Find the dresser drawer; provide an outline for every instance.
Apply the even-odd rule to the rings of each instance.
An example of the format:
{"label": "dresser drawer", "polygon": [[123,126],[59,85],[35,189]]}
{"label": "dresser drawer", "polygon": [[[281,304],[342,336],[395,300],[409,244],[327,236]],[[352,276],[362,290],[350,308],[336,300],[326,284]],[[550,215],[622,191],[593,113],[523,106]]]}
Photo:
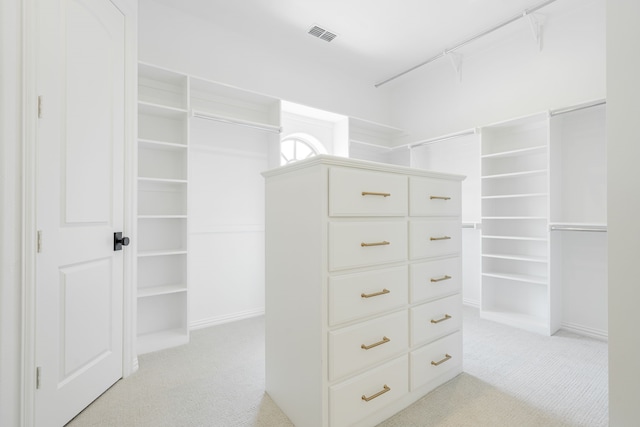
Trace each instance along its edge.
{"label": "dresser drawer", "polygon": [[409,197],[410,215],[415,216],[456,216],[460,215],[461,207],[461,186],[460,182],[432,178],[410,177],[409,186]]}
{"label": "dresser drawer", "polygon": [[461,273],[461,257],[442,259],[414,264],[410,265],[410,299],[412,303],[435,298],[460,291],[462,282]]}
{"label": "dresser drawer", "polygon": [[411,309],[411,345],[414,346],[433,340],[439,337],[456,331],[460,329],[462,325],[462,310],[461,295],[457,294],[445,298],[420,305]]}
{"label": "dresser drawer", "polygon": [[397,174],[353,169],[331,168],[329,172],[329,216],[405,216],[408,211],[408,177]]}
{"label": "dresser drawer", "polygon": [[372,414],[408,393],[408,359],[405,355],[368,372],[331,387],[329,391],[329,411],[330,427],[350,426]]}
{"label": "dresser drawer", "polygon": [[456,254],[460,253],[461,247],[461,222],[456,219],[454,220],[414,220],[410,221],[409,231],[410,235],[410,255],[411,259]]}
{"label": "dresser drawer", "polygon": [[403,311],[364,322],[356,325],[330,332],[328,347],[329,355],[328,359],[329,373],[329,379],[334,380],[363,368],[371,366],[408,348],[408,319],[407,310]]}
{"label": "dresser drawer", "polygon": [[329,270],[334,270],[379,264],[389,262],[402,261],[407,258],[407,223],[403,220],[389,221],[355,222],[329,222]]}
{"label": "dresser drawer", "polygon": [[375,270],[362,273],[348,274],[329,278],[329,294],[328,298],[329,324],[333,325],[393,309],[407,304],[408,298],[408,270],[406,266]]}
{"label": "dresser drawer", "polygon": [[[461,332],[456,332],[410,353],[410,366],[411,392],[441,377],[446,374],[451,374],[453,370],[461,373],[463,356],[462,351],[462,337]],[[447,379],[448,376],[439,381],[435,381],[430,388],[435,388]]]}

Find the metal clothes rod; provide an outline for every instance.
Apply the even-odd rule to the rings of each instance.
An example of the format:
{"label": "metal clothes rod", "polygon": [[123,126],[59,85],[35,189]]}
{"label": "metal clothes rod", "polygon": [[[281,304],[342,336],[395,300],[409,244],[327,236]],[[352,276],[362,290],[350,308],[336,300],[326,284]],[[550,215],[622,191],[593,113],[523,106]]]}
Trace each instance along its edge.
{"label": "metal clothes rod", "polygon": [[266,131],[279,134],[281,131],[281,127],[275,126],[271,126],[252,122],[244,121],[236,119],[204,113],[196,111],[191,112],[192,117],[205,119],[229,124],[239,125],[259,130]]}
{"label": "metal clothes rod", "polygon": [[445,56],[447,54],[452,52],[480,38],[491,33],[536,11],[556,1],[557,0],[547,0],[529,9],[525,9],[522,13],[514,16],[489,29],[483,31],[473,36],[450,48],[446,49],[441,53],[413,67],[376,84],[375,87],[377,88],[406,74]]}
{"label": "metal clothes rod", "polygon": [[470,130],[464,131],[457,133],[439,137],[419,142],[415,143],[407,144],[393,148],[395,149],[400,148],[407,147],[411,149],[421,146],[443,141],[469,135],[476,134],[477,132],[475,128]]}
{"label": "metal clothes rod", "polygon": [[550,116],[552,117],[572,112],[590,108],[602,105],[606,105],[606,100],[600,100],[589,103],[578,105],[561,109],[550,111]]}
{"label": "metal clothes rod", "polygon": [[550,231],[570,231],[593,232],[607,232],[606,226],[589,228],[590,227],[568,226],[550,225],[549,227]]}

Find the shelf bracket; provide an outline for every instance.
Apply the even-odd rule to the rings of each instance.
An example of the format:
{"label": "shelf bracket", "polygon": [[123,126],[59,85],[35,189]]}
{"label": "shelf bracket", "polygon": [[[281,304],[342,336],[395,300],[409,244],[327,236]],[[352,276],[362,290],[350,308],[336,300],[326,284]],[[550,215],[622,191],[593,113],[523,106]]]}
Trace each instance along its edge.
{"label": "shelf bracket", "polygon": [[541,14],[528,13],[526,16],[528,21],[535,41],[538,47],[538,51],[542,51],[543,43],[543,38],[544,18]]}
{"label": "shelf bracket", "polygon": [[462,65],[463,55],[452,51],[444,51],[444,55],[449,58],[454,69],[457,74],[458,78],[458,81],[461,82],[462,80]]}

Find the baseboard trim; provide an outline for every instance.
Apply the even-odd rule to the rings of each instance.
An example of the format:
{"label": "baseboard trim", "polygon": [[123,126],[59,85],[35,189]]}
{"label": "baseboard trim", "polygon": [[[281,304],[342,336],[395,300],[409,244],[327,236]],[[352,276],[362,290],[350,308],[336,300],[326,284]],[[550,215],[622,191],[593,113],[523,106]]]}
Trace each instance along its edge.
{"label": "baseboard trim", "polygon": [[469,306],[472,307],[479,309],[480,307],[480,302],[476,300],[464,299],[463,297],[463,305]]}
{"label": "baseboard trim", "polygon": [[561,325],[561,329],[581,335],[583,335],[602,340],[607,341],[608,339],[608,331],[604,330],[597,329],[574,323],[562,322]]}
{"label": "baseboard trim", "polygon": [[217,316],[192,322],[188,325],[190,330],[195,330],[209,327],[227,323],[250,318],[259,316],[264,315],[265,311],[264,308],[259,308],[261,309],[249,310],[239,312],[221,316]]}

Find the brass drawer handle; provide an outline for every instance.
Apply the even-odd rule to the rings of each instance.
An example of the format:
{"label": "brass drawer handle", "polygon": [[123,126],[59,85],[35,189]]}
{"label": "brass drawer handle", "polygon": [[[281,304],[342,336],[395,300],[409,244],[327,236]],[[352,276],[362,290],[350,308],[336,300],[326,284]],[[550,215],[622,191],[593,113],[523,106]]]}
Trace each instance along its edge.
{"label": "brass drawer handle", "polygon": [[430,323],[436,324],[452,318],[452,316],[445,314],[446,315],[442,318],[437,320],[431,319]]}
{"label": "brass drawer handle", "polygon": [[383,336],[382,340],[373,344],[366,346],[368,345],[362,344],[361,347],[362,349],[367,350],[368,350],[377,346],[390,342],[390,339],[385,336]]}
{"label": "brass drawer handle", "polygon": [[369,397],[367,397],[364,395],[362,395],[361,399],[367,402],[374,399],[391,390],[390,387],[389,388],[386,384],[383,386],[383,390],[380,391]]}
{"label": "brass drawer handle", "polygon": [[378,196],[387,197],[391,196],[391,193],[373,192],[366,192],[364,191],[360,194],[362,194],[362,196],[372,195],[373,196]]}
{"label": "brass drawer handle", "polygon": [[447,361],[453,357],[445,353],[445,357],[441,360],[437,362],[433,361],[431,361],[431,363],[433,366],[437,366]]}
{"label": "brass drawer handle", "polygon": [[383,241],[381,242],[367,243],[363,242],[361,243],[361,247],[365,247],[378,246],[390,245],[390,242],[387,241]]}
{"label": "brass drawer handle", "polygon": [[445,275],[443,277],[439,278],[431,278],[430,281],[434,283],[437,282],[448,280],[452,278],[451,276]]}
{"label": "brass drawer handle", "polygon": [[451,239],[451,237],[449,236],[444,236],[440,237],[430,237],[431,242],[432,241],[447,240]]}
{"label": "brass drawer handle", "polygon": [[361,296],[363,298],[369,298],[373,297],[390,293],[390,291],[385,288],[383,290],[375,293],[369,294],[362,293]]}
{"label": "brass drawer handle", "polygon": [[430,196],[430,200],[438,199],[443,200],[450,200],[451,198],[452,197],[444,196]]}

